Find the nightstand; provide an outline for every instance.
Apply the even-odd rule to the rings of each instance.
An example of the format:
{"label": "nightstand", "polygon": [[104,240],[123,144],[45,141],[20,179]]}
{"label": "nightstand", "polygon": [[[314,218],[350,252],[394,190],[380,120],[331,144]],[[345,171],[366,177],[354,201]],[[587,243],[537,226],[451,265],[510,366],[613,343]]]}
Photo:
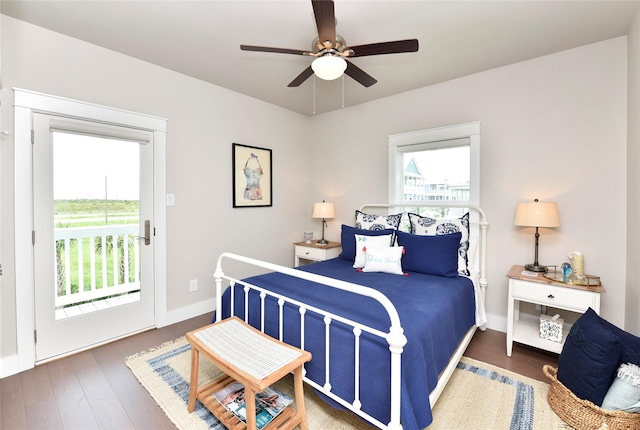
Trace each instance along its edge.
{"label": "nightstand", "polygon": [[582,314],[590,307],[599,315],[600,309],[600,295],[606,291],[601,285],[595,286],[585,286],[569,284],[552,280],[545,277],[543,273],[537,273],[525,271],[524,266],[514,265],[508,273],[509,282],[507,326],[507,356],[511,357],[513,342],[517,342],[559,354],[562,350],[563,345],[571,325],[566,323],[563,327],[563,339],[562,343],[540,338],[540,324],[539,315],[532,315],[520,314],[520,302],[526,302]]}
{"label": "nightstand", "polygon": [[324,245],[318,245],[316,240],[311,242],[312,243],[298,242],[294,243],[295,251],[294,267],[301,265],[301,261],[306,262],[322,261],[338,257],[342,250],[340,242],[330,242]]}

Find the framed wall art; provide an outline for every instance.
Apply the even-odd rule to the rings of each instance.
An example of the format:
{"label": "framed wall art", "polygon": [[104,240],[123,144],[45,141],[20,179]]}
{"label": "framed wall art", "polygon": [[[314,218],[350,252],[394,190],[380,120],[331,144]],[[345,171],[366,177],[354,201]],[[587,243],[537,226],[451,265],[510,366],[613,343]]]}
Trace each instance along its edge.
{"label": "framed wall art", "polygon": [[232,182],[233,204],[233,208],[252,207],[267,207],[272,206],[272,151],[269,149],[233,143],[232,148]]}

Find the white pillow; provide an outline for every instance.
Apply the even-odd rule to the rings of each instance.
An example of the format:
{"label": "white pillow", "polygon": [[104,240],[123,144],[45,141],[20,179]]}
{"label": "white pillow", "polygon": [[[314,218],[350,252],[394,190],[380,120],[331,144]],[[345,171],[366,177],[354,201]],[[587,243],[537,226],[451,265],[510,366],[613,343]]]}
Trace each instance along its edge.
{"label": "white pillow", "polygon": [[395,247],[379,248],[368,248],[365,254],[365,265],[362,269],[363,272],[380,272],[403,275],[401,260],[404,249],[402,246],[393,246]]}
{"label": "white pillow", "polygon": [[479,243],[479,239],[476,237],[469,237],[469,249],[467,253],[467,267],[470,272],[478,272],[480,264],[477,260],[478,247]]}
{"label": "white pillow", "polygon": [[356,254],[353,266],[355,268],[363,268],[365,265],[365,249],[389,247],[391,245],[392,235],[391,234],[387,235],[373,236],[361,235],[355,234],[356,250]]}

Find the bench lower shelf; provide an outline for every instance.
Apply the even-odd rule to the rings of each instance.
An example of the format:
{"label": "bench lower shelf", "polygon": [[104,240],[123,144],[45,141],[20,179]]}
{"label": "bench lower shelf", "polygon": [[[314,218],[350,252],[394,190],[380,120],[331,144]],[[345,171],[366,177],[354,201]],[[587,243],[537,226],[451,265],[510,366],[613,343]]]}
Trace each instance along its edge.
{"label": "bench lower shelf", "polygon": [[[230,430],[243,430],[247,428],[246,424],[228,410],[216,399],[214,394],[237,381],[227,375],[223,375],[218,378],[198,388],[196,396],[199,401],[210,411]],[[301,422],[298,416],[296,418],[296,411],[289,405],[262,429],[265,430],[287,430],[292,429]]]}

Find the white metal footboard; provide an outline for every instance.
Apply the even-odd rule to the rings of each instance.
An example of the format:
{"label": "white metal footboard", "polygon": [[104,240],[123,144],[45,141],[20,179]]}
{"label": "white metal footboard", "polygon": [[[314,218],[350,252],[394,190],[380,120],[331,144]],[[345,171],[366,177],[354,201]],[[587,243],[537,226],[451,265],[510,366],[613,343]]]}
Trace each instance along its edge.
{"label": "white metal footboard", "polygon": [[[283,312],[285,304],[296,306],[300,313],[301,348],[304,349],[304,332],[305,312],[311,311],[324,316],[326,351],[325,384],[321,385],[304,376],[306,382],[346,408],[352,411],[380,429],[398,430],[403,428],[400,422],[401,373],[401,355],[407,340],[403,333],[398,313],[391,301],[383,294],[375,289],[258,260],[230,253],[224,253],[218,259],[214,275],[216,286],[216,320],[220,321],[222,307],[223,281],[227,279],[232,287],[238,283],[244,286],[245,320],[248,321],[248,292],[253,289],[259,292],[261,303],[261,331],[264,331],[264,312],[265,300],[267,296],[277,299],[279,308],[279,336],[281,341],[283,334]],[[391,323],[388,333],[377,330],[352,320],[269,291],[265,289],[225,275],[222,266],[224,259],[234,260],[258,267],[355,293],[374,299],[384,307],[389,317]],[[391,392],[390,421],[387,425],[361,410],[359,384],[359,341],[363,331],[386,340],[389,344],[391,369]],[[335,320],[353,328],[355,347],[355,399],[352,404],[341,398],[331,391],[331,386],[329,382],[330,362],[329,334],[331,322]],[[231,294],[231,312],[234,312],[234,294]]]}

